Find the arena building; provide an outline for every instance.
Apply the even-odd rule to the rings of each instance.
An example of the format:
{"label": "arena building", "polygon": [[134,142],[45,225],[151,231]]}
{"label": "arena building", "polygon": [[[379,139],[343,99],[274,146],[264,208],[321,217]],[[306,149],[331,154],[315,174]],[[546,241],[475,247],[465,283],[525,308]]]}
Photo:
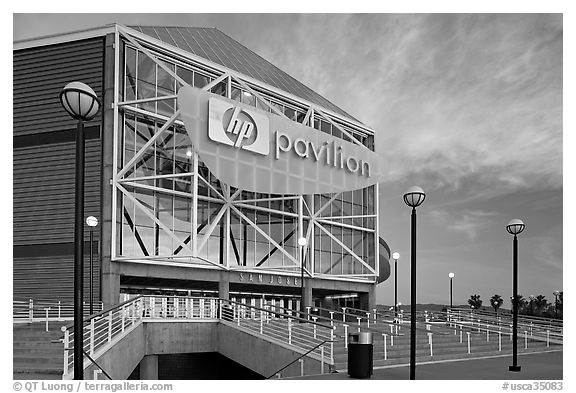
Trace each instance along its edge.
{"label": "arena building", "polygon": [[[14,140],[14,247],[13,278],[15,298],[73,301],[74,149],[76,125],[59,103],[59,92],[68,82],[79,81],[92,87],[102,102],[101,114],[86,124],[86,182],[85,215],[99,218],[92,247],[97,259],[92,272],[96,297],[109,307],[135,294],[175,294],[229,298],[253,304],[260,300],[296,309],[300,307],[302,274],[305,305],[330,307],[342,305],[364,309],[374,308],[376,285],[389,277],[389,248],[379,235],[378,180],[382,170],[374,150],[375,131],[214,27],[210,28],[123,26],[116,24],[100,28],[14,42]],[[84,250],[90,250],[89,232],[86,226]],[[85,283],[90,279],[89,264],[85,262]],[[90,295],[85,284],[85,300]]]}

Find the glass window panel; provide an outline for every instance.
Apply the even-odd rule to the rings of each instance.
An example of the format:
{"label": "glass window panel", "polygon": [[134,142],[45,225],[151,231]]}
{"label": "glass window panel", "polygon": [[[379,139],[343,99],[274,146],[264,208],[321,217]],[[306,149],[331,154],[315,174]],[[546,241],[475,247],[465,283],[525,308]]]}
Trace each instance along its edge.
{"label": "glass window panel", "polygon": [[177,67],[176,71],[178,76],[183,80],[189,84],[192,85],[194,84],[194,75],[193,71],[186,68],[185,67],[177,66]]}
{"label": "glass window panel", "polygon": [[318,119],[314,119],[314,121],[313,128],[318,129],[320,129],[320,121]]}
{"label": "glass window panel", "polygon": [[124,127],[124,142],[123,163],[125,164],[134,156],[135,152],[135,119],[132,115],[126,114],[125,118]]}
{"label": "glass window panel", "polygon": [[121,255],[126,256],[130,256],[134,255],[134,235],[129,225],[124,223],[122,226],[122,249],[120,252]]}
{"label": "glass window panel", "polygon": [[285,106],[284,109],[284,113],[289,119],[294,120],[295,118],[296,113],[295,109]]}
{"label": "glass window panel", "polygon": [[194,72],[194,86],[200,88],[204,87],[205,86],[209,83],[210,83],[211,78],[208,77],[208,76],[201,74],[197,72]]}
{"label": "glass window panel", "polygon": [[252,94],[246,91],[242,91],[242,98],[241,98],[243,103],[253,106],[256,106],[256,102],[255,98]]}
{"label": "glass window panel", "polygon": [[[246,245],[246,262],[245,266],[253,266],[255,265],[256,251],[256,244],[254,240],[247,240]],[[250,234],[252,234],[248,236],[254,238],[254,229],[249,227],[247,231],[249,235]]]}
{"label": "glass window panel", "polygon": [[[260,99],[257,99],[256,102],[257,109],[258,108],[269,113],[270,109],[266,103]],[[267,99],[266,102],[269,102]]]}
{"label": "glass window panel", "polygon": [[190,232],[191,224],[191,217],[192,201],[193,200],[176,196],[174,198],[174,229],[177,231],[181,231]]}
{"label": "glass window panel", "polygon": [[[150,83],[138,80],[138,87],[137,85],[138,93],[138,99],[152,98],[156,96],[155,85]],[[137,105],[138,108],[152,112],[154,112],[156,107],[155,102],[144,102],[146,103],[141,103]]]}
{"label": "glass window panel", "polygon": [[156,81],[156,73],[155,75],[156,66],[155,62],[146,55],[142,53],[138,54],[137,76],[139,81],[147,82],[152,85],[155,85]]}
{"label": "glass window panel", "polygon": [[[178,238],[180,240],[190,247],[191,248],[190,232],[178,231],[176,231],[175,234]],[[192,255],[190,250],[186,247],[181,247],[180,251],[175,255],[180,256],[190,256]],[[180,244],[173,240],[174,248],[173,252],[174,251],[179,248],[180,248]]]}
{"label": "glass window panel", "polygon": [[324,273],[324,271],[322,269],[323,266],[322,263],[320,256],[320,252],[319,251],[315,251],[314,254],[314,262],[315,270],[314,268],[315,273]]}
{"label": "glass window panel", "polygon": [[[175,94],[175,85],[176,87],[175,78],[171,74],[166,71],[161,67],[157,65],[157,85],[159,90],[163,89],[170,92],[166,95]],[[174,73],[175,71],[175,65],[164,61],[161,61],[162,64],[167,67],[167,69]]]}
{"label": "glass window panel", "polygon": [[[276,102],[272,101],[271,102],[271,106],[272,106],[276,108],[277,108],[280,113],[283,113],[283,105],[280,104]],[[274,111],[273,113],[275,113]]]}
{"label": "glass window panel", "polygon": [[124,100],[134,100],[136,96],[136,52],[133,48],[126,47],[125,58],[126,75],[125,82],[125,89]]}
{"label": "glass window panel", "polygon": [[239,88],[232,86],[231,91],[231,99],[237,101],[241,101],[241,91]]}
{"label": "glass window panel", "polygon": [[321,131],[326,133],[329,134],[331,133],[332,126],[331,125],[329,122],[322,120],[321,119],[320,129]]}
{"label": "glass window panel", "polygon": [[343,134],[342,133],[338,128],[334,127],[332,127],[332,135],[338,138],[343,138]]}
{"label": "glass window panel", "polygon": [[223,96],[226,96],[227,87],[227,83],[225,79],[224,81],[223,81],[219,83],[210,90],[212,93]]}
{"label": "glass window panel", "polygon": [[296,121],[299,123],[302,123],[305,118],[306,114],[305,112],[297,111],[296,117]]}

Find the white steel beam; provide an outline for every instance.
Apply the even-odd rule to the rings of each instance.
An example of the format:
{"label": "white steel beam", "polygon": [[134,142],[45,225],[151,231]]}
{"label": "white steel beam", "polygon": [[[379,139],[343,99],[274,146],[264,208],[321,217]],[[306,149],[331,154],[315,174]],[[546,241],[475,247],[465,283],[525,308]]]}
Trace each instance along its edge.
{"label": "white steel beam", "polygon": [[337,200],[335,199],[343,193],[335,193],[327,203],[322,206],[321,207],[313,216],[315,218],[319,217],[319,216],[323,210],[324,210],[329,206],[331,205],[334,200]]}
{"label": "white steel beam", "polygon": [[[187,249],[191,254],[193,250],[182,240],[177,237],[174,233],[153,214],[152,214],[148,208],[147,208],[134,197],[125,189],[121,185],[117,185],[118,189],[129,199],[133,202],[136,207],[137,207],[146,215],[153,221],[167,234],[173,239],[175,240],[177,245],[183,248]],[[214,262],[209,262],[212,264],[220,268],[224,269],[224,267]]]}
{"label": "white steel beam", "polygon": [[234,205],[230,205],[230,208],[234,210],[234,212],[247,222],[254,228],[264,237],[280,251],[285,255],[296,265],[299,266],[299,262],[295,258],[276,242],[256,224],[247,217],[238,209]]}
{"label": "white steel beam", "polygon": [[[353,251],[349,248],[331,233],[318,223],[314,224],[319,228],[325,233],[334,241],[338,244],[355,259],[368,269],[370,271],[376,274],[376,272],[374,268],[370,266],[365,262]],[[378,261],[376,261],[377,265]]]}
{"label": "white steel beam", "polygon": [[221,208],[217,215],[209,226],[206,233],[203,236],[199,245],[198,246],[198,251],[200,251],[206,244],[210,236],[214,230],[220,220],[226,211],[229,207],[229,204],[225,203]]}
{"label": "white steel beam", "polygon": [[156,141],[173,123],[180,114],[180,110],[177,110],[167,122],[162,126],[160,130],[156,133],[150,139],[121,170],[117,174],[118,177],[122,177],[143,155],[148,148],[153,145]]}

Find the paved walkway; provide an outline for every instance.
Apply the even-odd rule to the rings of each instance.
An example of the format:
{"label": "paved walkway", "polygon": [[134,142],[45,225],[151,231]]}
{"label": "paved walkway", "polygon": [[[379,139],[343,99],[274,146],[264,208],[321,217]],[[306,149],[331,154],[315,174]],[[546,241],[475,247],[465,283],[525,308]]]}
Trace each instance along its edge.
{"label": "paved walkway", "polygon": [[[416,364],[416,380],[558,380],[563,380],[563,350],[556,350],[547,352],[518,354],[518,363],[522,368],[520,372],[509,372],[507,367],[513,363],[511,354],[503,356],[477,359],[462,359],[451,361],[441,361],[436,363],[422,364]],[[390,366],[374,369],[373,380],[409,380],[409,366]],[[353,380],[344,372],[306,377],[300,379]]]}

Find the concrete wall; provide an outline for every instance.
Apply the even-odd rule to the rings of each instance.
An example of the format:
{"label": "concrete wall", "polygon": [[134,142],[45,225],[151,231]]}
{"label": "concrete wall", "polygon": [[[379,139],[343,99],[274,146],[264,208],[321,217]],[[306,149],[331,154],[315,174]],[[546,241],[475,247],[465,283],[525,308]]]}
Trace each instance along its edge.
{"label": "concrete wall", "polygon": [[[272,376],[276,371],[298,358],[301,354],[292,350],[287,346],[276,344],[252,334],[245,332],[227,324],[226,322],[218,323],[218,352],[232,360],[266,377]],[[320,374],[321,368],[320,362],[309,358],[304,358],[304,373],[308,375],[313,374]],[[300,376],[300,364],[298,361],[281,372],[281,377]],[[328,365],[325,363],[325,372],[328,372]]]}
{"label": "concrete wall", "polygon": [[[124,337],[101,356],[95,359],[96,363],[110,375],[114,380],[123,379],[127,379],[130,374],[146,354],[145,325],[140,324],[131,332]],[[92,364],[84,369],[84,380],[93,379],[93,371],[100,369],[96,366]],[[99,379],[106,379],[103,375]]]}
{"label": "concrete wall", "polygon": [[168,322],[145,322],[146,355],[168,354],[175,353],[214,352],[218,352],[218,331],[216,328],[217,322],[177,322],[172,321]]}

